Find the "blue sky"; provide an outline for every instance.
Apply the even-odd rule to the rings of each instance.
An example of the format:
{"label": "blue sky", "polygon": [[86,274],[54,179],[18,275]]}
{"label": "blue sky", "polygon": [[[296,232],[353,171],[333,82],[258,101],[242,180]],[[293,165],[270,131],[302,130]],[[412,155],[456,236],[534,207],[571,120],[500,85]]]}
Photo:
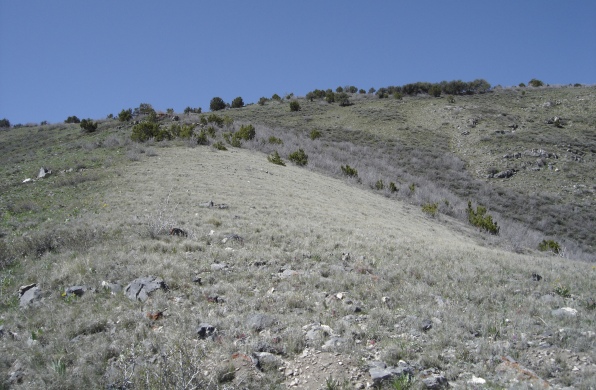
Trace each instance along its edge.
{"label": "blue sky", "polygon": [[424,81],[434,82],[483,78],[493,85],[511,86],[537,78],[551,84],[596,84],[596,0],[563,1],[540,0],[364,1],[331,0],[273,1],[198,1],[112,0],[92,1],[70,0],[0,0],[0,118],[8,118],[12,124],[46,121],[61,122],[72,114],[82,118],[101,119],[124,108],[133,108],[148,102],[157,110],[171,108],[180,113],[186,106],[208,108],[211,98],[218,96],[229,102],[240,95],[246,103],[256,102],[262,96],[291,93],[301,96],[312,90],[351,85],[366,89]]}

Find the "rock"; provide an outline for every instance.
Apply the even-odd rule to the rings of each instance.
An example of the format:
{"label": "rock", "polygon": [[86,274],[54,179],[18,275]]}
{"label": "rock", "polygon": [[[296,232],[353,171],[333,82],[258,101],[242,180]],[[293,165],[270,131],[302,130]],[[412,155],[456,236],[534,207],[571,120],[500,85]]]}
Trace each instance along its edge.
{"label": "rock", "polygon": [[497,178],[508,178],[512,176],[516,173],[516,171],[512,169],[507,170],[503,171],[491,175],[488,177]]}
{"label": "rock", "polygon": [[482,378],[478,377],[475,377],[473,374],[472,379],[468,380],[467,383],[473,385],[481,385],[486,383],[486,380]]}
{"label": "rock", "polygon": [[115,294],[121,292],[123,288],[122,285],[121,285],[117,283],[113,283],[105,281],[101,281],[103,282],[101,284],[103,288],[110,290],[111,294]]}
{"label": "rock", "polygon": [[538,281],[542,280],[542,276],[536,273],[532,273],[532,280],[534,281]]}
{"label": "rock", "polygon": [[411,366],[404,362],[400,361],[397,367],[387,367],[385,363],[377,361],[370,364],[372,367],[368,370],[375,385],[379,385],[383,381],[388,380],[392,378],[398,378],[405,375],[410,379],[413,375],[413,370]]}
{"label": "rock", "polygon": [[283,365],[283,361],[277,356],[271,353],[267,352],[255,352],[254,355],[258,361],[258,366],[262,368],[263,368],[263,366],[273,367],[277,368],[282,366]]}
{"label": "rock", "polygon": [[225,269],[228,268],[228,265],[224,263],[213,263],[215,264],[211,264],[211,270],[214,271],[220,271]]}
{"label": "rock", "polygon": [[344,338],[340,337],[331,337],[328,341],[324,343],[324,344],[321,348],[324,350],[334,350],[340,347],[345,344],[348,340]]}
{"label": "rock", "polygon": [[421,325],[421,329],[426,332],[427,331],[431,329],[433,325],[432,321],[430,319],[427,319],[423,320]]}
{"label": "rock", "polygon": [[275,318],[265,314],[254,314],[247,318],[246,322],[246,326],[250,328],[250,329],[254,331],[259,332],[271,326],[276,322]]}
{"label": "rock", "polygon": [[41,299],[41,291],[39,287],[34,283],[32,284],[19,287],[19,291],[20,307],[26,307],[33,304]]}
{"label": "rock", "polygon": [[419,376],[426,388],[434,390],[442,389],[450,387],[447,380],[442,374],[438,373],[431,369],[425,370],[420,373]]}
{"label": "rock", "polygon": [[204,339],[212,336],[216,334],[217,333],[217,329],[212,325],[207,323],[200,323],[197,328],[196,334],[200,337],[198,338]]}
{"label": "rock", "polygon": [[156,290],[163,289],[167,289],[165,282],[161,278],[153,276],[138,278],[132,281],[125,289],[124,293],[129,299],[142,301],[142,302],[146,301],[149,297],[150,293]]}
{"label": "rock", "polygon": [[520,386],[527,386],[531,388],[546,388],[550,387],[549,383],[539,377],[532,371],[522,366],[510,357],[504,357],[501,358],[502,362],[495,368],[495,372],[500,379],[506,382],[516,385],[516,388],[522,388]]}
{"label": "rock", "polygon": [[65,296],[75,295],[80,298],[88,289],[89,291],[89,287],[85,286],[70,286],[72,287],[68,287],[65,291]]}
{"label": "rock", "polygon": [[289,269],[285,269],[280,273],[279,277],[282,279],[290,278],[291,277],[300,275],[300,272],[293,270]]}
{"label": "rock", "polygon": [[38,174],[38,178],[43,178],[47,176],[51,175],[52,171],[43,167],[41,167],[39,172]]}
{"label": "rock", "polygon": [[316,323],[308,325],[302,328],[305,330],[308,329],[310,330],[306,331],[305,338],[308,342],[321,341],[325,338],[331,336],[335,336],[332,328],[327,325],[323,325]]}
{"label": "rock", "polygon": [[564,307],[562,308],[556,309],[551,312],[552,315],[558,317],[576,317],[578,313],[579,312],[575,309],[568,307]]}
{"label": "rock", "polygon": [[9,374],[8,382],[10,385],[21,384],[25,375],[25,369],[23,365],[17,359],[10,369]]}
{"label": "rock", "polygon": [[350,261],[351,259],[351,254],[348,252],[344,253],[342,253],[341,261],[342,260],[344,262]]}

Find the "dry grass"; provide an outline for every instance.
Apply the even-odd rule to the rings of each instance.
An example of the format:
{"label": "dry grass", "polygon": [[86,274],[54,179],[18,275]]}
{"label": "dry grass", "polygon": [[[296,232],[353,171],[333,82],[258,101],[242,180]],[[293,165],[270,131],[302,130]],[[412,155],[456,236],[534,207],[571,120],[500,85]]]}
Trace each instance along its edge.
{"label": "dry grass", "polygon": [[[558,388],[567,385],[588,389],[595,386],[593,367],[572,362],[594,362],[595,271],[593,264],[531,250],[545,235],[490,208],[502,228],[500,238],[480,233],[465,222],[466,188],[478,195],[478,200],[515,199],[517,209],[528,199],[514,194],[515,180],[488,184],[470,179],[470,158],[450,155],[452,130],[427,110],[444,110],[442,100],[419,98],[379,102],[360,96],[356,105],[342,109],[317,102],[304,104],[301,113],[283,114],[287,102],[228,111],[239,119],[262,115],[256,139],[222,152],[210,146],[188,147],[190,141],[130,144],[126,130],[115,130],[107,121],[96,135],[81,135],[78,129],[60,126],[41,128],[33,146],[17,141],[27,135],[20,129],[1,134],[6,164],[0,166],[2,229],[0,236],[0,327],[0,376],[3,382],[19,363],[25,370],[24,380],[13,388],[36,388],[283,388],[288,382],[278,367],[290,365],[308,347],[320,348],[321,343],[305,339],[305,327],[320,322],[348,341],[336,351],[363,363],[355,369],[366,374],[366,362],[381,359],[392,365],[403,359],[420,368],[439,368],[451,382],[465,387],[472,375],[485,377],[493,386],[504,386],[494,371],[502,356],[511,356]],[[102,280],[126,286],[132,279],[150,275],[162,277],[169,289],[155,292],[147,302],[136,302],[102,288]],[[237,370],[233,356],[247,356],[256,351],[272,351],[278,360],[256,371]],[[300,147],[310,156],[306,168],[269,164],[265,156],[277,149],[283,158]],[[17,288],[36,282],[43,292],[41,306],[19,309]],[[403,142],[383,142],[402,126],[444,132],[437,147],[423,131],[404,133]],[[21,179],[34,175],[45,160],[56,174],[24,185]],[[254,330],[247,321],[256,313],[273,319],[263,330]],[[195,333],[199,323],[209,323],[218,329],[213,337],[202,339]],[[84,285],[94,288],[80,297],[62,295],[67,286]],[[574,307],[580,315],[570,318],[553,316],[552,309]],[[348,164],[359,170],[359,180],[342,177],[340,166]],[[431,219],[419,205],[438,203],[438,215]],[[436,168],[441,166],[454,182],[446,187]],[[313,141],[308,136],[314,122],[324,136]],[[545,366],[536,359],[546,350],[554,356]],[[185,230],[189,237],[167,235],[172,226]],[[430,318],[433,328],[424,333],[421,322]],[[204,207],[209,200],[228,208]],[[159,312],[164,316],[154,321],[146,314]],[[216,133],[238,129],[240,121]],[[387,185],[382,191],[374,188],[379,179]],[[398,192],[392,194],[387,187],[394,180]],[[422,118],[433,118],[441,124],[422,123]],[[476,97],[462,97],[470,108]],[[284,144],[266,142],[273,135]],[[185,121],[199,121],[190,115]]]}
{"label": "dry grass", "polygon": [[[375,350],[388,360],[403,359],[447,367],[490,377],[495,364],[494,356],[513,354],[521,361],[532,351],[513,342],[519,337],[531,338],[546,331],[564,328],[572,336],[552,341],[560,348],[581,351],[595,358],[583,333],[592,328],[595,314],[580,305],[594,289],[594,269],[589,264],[564,261],[552,256],[524,256],[476,245],[484,237],[454,219],[443,216],[439,222],[429,218],[418,208],[350,185],[344,181],[292,166],[281,167],[268,163],[262,154],[241,149],[219,152],[210,147],[161,149],[158,156],[122,167],[121,175],[113,177],[99,196],[105,207],[80,217],[67,226],[89,226],[87,231],[104,230],[100,240],[79,236],[90,248],[72,246],[21,259],[8,285],[14,290],[17,285],[36,281],[45,294],[42,307],[19,310],[10,306],[14,297],[3,292],[3,326],[19,336],[1,339],[6,366],[19,359],[27,366],[27,387],[70,387],[86,383],[124,386],[129,382],[140,388],[190,385],[199,388],[221,388],[238,380],[228,376],[230,356],[236,352],[249,353],[258,345],[274,341],[287,360],[305,348],[302,327],[314,322],[325,324],[351,340],[348,349],[355,356],[370,360]],[[170,290],[154,293],[149,301],[140,304],[102,290],[101,281],[126,283],[143,275],[160,275]],[[275,317],[275,325],[257,333],[246,326],[247,318],[257,312]],[[156,219],[192,232],[189,238],[167,236],[162,229],[145,234]],[[281,386],[283,379],[276,370],[251,379],[247,386]],[[67,286],[82,284],[95,287],[97,291],[72,300],[60,296]],[[195,329],[199,322],[209,322],[219,330],[215,341],[197,339]],[[576,307],[583,314],[572,320],[550,317],[551,309],[564,305]],[[571,289],[574,298],[542,301],[558,283]],[[419,322],[427,317],[435,320],[434,331],[416,336]],[[166,317],[154,323],[146,318],[145,312],[163,311]],[[199,205],[209,200],[229,205],[228,209],[204,208]],[[283,269],[294,269],[298,274],[284,280],[279,273]],[[221,240],[233,233],[243,237],[243,243]],[[344,322],[345,315],[360,315],[362,322]],[[211,263],[226,263],[227,269],[211,271]],[[545,277],[541,283],[531,281],[533,271]],[[341,261],[344,252],[351,252],[350,260]],[[372,339],[376,346],[373,350],[364,348]],[[444,362],[440,356],[460,356]],[[191,281],[200,275],[202,284]],[[343,291],[343,299],[334,296]]]}

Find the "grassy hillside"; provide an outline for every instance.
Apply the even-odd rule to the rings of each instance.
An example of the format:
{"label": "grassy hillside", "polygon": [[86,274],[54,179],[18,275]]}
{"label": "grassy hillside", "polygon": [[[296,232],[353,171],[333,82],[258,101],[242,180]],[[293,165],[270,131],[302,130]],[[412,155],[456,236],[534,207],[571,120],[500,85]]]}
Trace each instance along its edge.
{"label": "grassy hillside", "polygon": [[[380,363],[409,369],[412,380],[394,377],[378,385],[383,388],[425,388],[424,380],[437,374],[460,388],[500,388],[540,386],[590,388],[596,386],[594,267],[592,260],[593,170],[593,119],[583,118],[594,105],[594,88],[564,88],[497,91],[479,96],[456,97],[455,104],[440,98],[417,97],[394,100],[355,95],[349,108],[298,99],[302,111],[290,112],[287,100],[217,113],[231,118],[206,138],[210,145],[197,145],[196,139],[137,143],[130,141],[131,126],[103,120],[95,133],[82,133],[77,125],[50,125],[1,131],[0,202],[1,217],[0,324],[0,377],[4,388],[341,388],[373,385],[370,368]],[[502,228],[498,237],[478,230],[467,223],[467,199],[486,206]],[[151,275],[165,282],[142,303],[109,288]],[[560,156],[533,170],[537,157],[502,159],[503,154],[540,148]],[[224,140],[246,123],[254,124],[257,136],[234,148]],[[36,282],[41,300],[20,308],[19,287]],[[565,257],[537,250],[538,242],[551,237],[565,244]],[[541,105],[544,98],[562,101],[551,108],[563,119],[563,129],[537,121],[554,113]],[[519,169],[510,179],[486,179],[486,170],[512,168]],[[288,161],[288,155],[300,147],[308,154],[308,164],[302,168]],[[541,222],[550,209],[557,206],[561,223]],[[24,178],[36,178],[41,165],[52,170],[51,176],[23,183]],[[346,178],[340,168],[348,164],[358,170],[358,178]],[[286,166],[271,164],[266,156],[277,150]],[[582,160],[573,162],[565,148],[583,151]],[[420,207],[437,202],[438,213],[433,216]],[[200,122],[200,115],[181,115],[181,122]],[[533,370],[519,385],[515,378],[524,369]],[[509,128],[509,120],[518,125],[514,133],[494,133]],[[527,116],[514,99],[527,99]],[[173,227],[184,230],[187,236],[168,235]],[[471,382],[476,376],[487,380],[483,386]],[[316,128],[322,136],[313,140],[308,136]],[[469,117],[477,118],[475,128],[467,127]],[[544,169],[551,162],[559,171]],[[575,240],[574,230],[586,235]],[[219,141],[227,150],[212,147]]]}

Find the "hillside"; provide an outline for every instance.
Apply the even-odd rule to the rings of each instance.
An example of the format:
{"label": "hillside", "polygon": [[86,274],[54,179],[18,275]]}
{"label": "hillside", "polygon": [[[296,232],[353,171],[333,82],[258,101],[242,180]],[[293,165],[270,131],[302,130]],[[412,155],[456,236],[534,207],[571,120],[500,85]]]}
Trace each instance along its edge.
{"label": "hillside", "polygon": [[[595,387],[595,267],[589,261],[593,197],[593,151],[593,119],[583,110],[594,106],[594,88],[530,89],[526,95],[537,111],[521,118],[517,104],[505,105],[519,91],[503,90],[481,96],[456,97],[456,104],[420,96],[395,100],[353,95],[353,106],[345,107],[300,99],[301,112],[290,112],[287,103],[270,102],[217,113],[235,120],[216,127],[209,145],[196,145],[196,139],[138,143],[130,141],[131,126],[102,120],[96,133],[82,133],[77,125],[58,124],[2,131],[1,201],[0,340],[0,375],[4,388],[323,388],[365,388],[377,380],[380,388],[426,388],[432,380],[460,388]],[[533,202],[538,213],[555,206],[575,213],[560,216],[566,235],[551,236],[568,245],[564,257],[536,249],[545,237],[538,226],[524,227],[523,221],[541,221],[527,206]],[[498,237],[469,226],[464,212],[468,197],[489,207],[502,229]],[[539,148],[558,154],[554,169],[531,170],[537,158],[502,159],[502,155]],[[533,92],[559,101],[563,130],[537,122],[551,111],[533,105],[544,99]],[[225,143],[225,135],[248,123],[255,124],[256,137],[237,148]],[[510,168],[516,163],[517,174],[505,180],[486,179],[485,167]],[[302,168],[288,161],[288,154],[300,147],[308,153],[308,164]],[[582,161],[572,161],[558,145],[571,145],[584,153]],[[156,287],[145,299],[136,279],[156,276],[144,285]],[[344,177],[339,166],[348,164],[358,169],[358,179]],[[496,126],[509,126],[509,120],[519,125],[513,134],[494,133]],[[27,285],[32,302],[22,308],[19,287]],[[287,166],[272,165],[266,157],[276,149]],[[422,211],[421,205],[440,202],[436,217]],[[35,179],[41,165],[53,171],[48,177]],[[183,123],[200,122],[200,115],[180,116]],[[573,241],[572,229],[578,229],[588,238]],[[474,128],[466,127],[469,117],[479,118]],[[308,135],[317,128],[322,136],[314,141]],[[186,235],[168,235],[172,228],[180,228]],[[226,144],[228,151],[214,148],[216,140]],[[570,140],[553,139],[567,130]],[[581,227],[570,227],[570,221],[581,221]],[[387,189],[393,181],[398,192]]]}

